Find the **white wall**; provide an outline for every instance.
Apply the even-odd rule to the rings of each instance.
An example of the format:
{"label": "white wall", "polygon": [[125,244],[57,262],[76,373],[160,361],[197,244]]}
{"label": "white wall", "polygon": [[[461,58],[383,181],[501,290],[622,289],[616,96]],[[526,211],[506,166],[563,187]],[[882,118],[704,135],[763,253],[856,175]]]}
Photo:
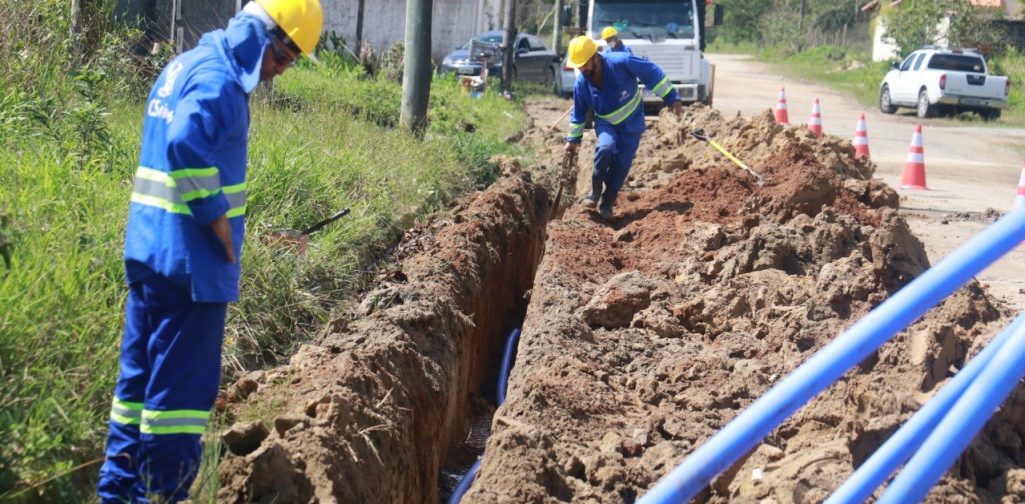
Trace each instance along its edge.
{"label": "white wall", "polygon": [[[877,16],[875,26],[875,32],[873,36],[873,61],[888,61],[900,59],[918,48],[910,48],[905,50],[903,54],[898,54],[898,49],[895,45],[884,40],[886,37],[886,28],[882,18]],[[936,33],[940,35],[934,44],[941,47],[947,47],[949,42],[946,36],[949,30],[950,24],[950,18],[946,17],[936,26]]]}
{"label": "white wall", "polygon": [[[501,8],[501,0],[434,0],[432,15],[432,56],[438,61],[456,46],[465,43],[472,35],[498,25]],[[380,54],[393,44],[404,40],[406,0],[365,0],[363,40],[372,45]],[[325,12],[324,27],[325,33],[333,32],[345,38],[351,49],[355,47],[357,0],[321,0]]]}
{"label": "white wall", "polygon": [[886,33],[886,28],[881,17],[877,17],[875,25],[875,32],[873,36],[873,44],[872,57],[873,61],[887,61],[899,58],[897,54],[897,47],[893,44],[885,41]]}

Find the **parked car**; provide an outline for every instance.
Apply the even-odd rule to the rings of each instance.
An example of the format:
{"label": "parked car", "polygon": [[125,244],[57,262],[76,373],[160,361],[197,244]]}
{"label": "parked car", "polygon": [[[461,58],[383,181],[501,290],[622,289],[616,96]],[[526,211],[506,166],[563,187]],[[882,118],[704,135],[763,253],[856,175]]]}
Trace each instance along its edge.
{"label": "parked car", "polygon": [[924,118],[933,116],[938,112],[974,111],[987,120],[994,120],[1000,117],[1002,109],[1007,107],[1011,82],[1007,77],[989,75],[984,57],[970,50],[948,50],[932,48],[925,48],[912,53],[900,64],[894,63],[893,69],[887,73],[880,86],[879,107],[882,112],[889,114],[895,113],[899,107],[916,107],[918,117]]}
{"label": "parked car", "polygon": [[553,90],[556,95],[565,98],[570,98],[572,97],[578,70],[568,66],[568,55],[562,59],[561,63],[557,62],[553,64],[552,69],[553,73],[557,76],[554,80]]}
{"label": "parked car", "polygon": [[[550,85],[555,81],[555,73],[553,63],[557,62],[558,58],[554,51],[550,50],[538,36],[522,33],[517,35],[515,45],[513,76],[514,80],[530,81]],[[483,66],[481,62],[471,60],[469,52],[471,41],[467,43],[445,56],[441,68],[442,73],[454,72],[458,75],[480,75]],[[504,38],[504,31],[490,31],[476,35],[474,39],[489,43],[502,43]],[[488,66],[490,76],[501,76],[502,62],[500,57]]]}

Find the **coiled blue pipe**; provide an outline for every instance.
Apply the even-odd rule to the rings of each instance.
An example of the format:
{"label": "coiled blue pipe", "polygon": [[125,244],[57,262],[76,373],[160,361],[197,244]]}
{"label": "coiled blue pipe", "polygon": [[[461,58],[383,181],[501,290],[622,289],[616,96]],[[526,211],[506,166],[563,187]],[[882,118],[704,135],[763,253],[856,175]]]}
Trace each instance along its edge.
{"label": "coiled blue pipe", "polygon": [[1025,375],[1025,326],[1019,326],[953,406],[877,502],[881,504],[908,503],[921,501],[949,467],[967,447],[982,427]]}
{"label": "coiled blue pipe", "polygon": [[821,350],[750,406],[694,452],[681,464],[639,500],[639,504],[687,502],[710,483],[713,478],[754,447],[786,418],[908,325],[983,269],[1025,240],[1025,209],[1021,209],[1002,218],[902,289]]}
{"label": "coiled blue pipe", "polygon": [[[512,362],[516,352],[515,351],[520,333],[520,329],[517,328],[512,331],[509,336],[506,343],[500,367],[496,394],[497,404],[500,406],[505,401],[509,375],[512,367]],[[469,489],[475,479],[481,465],[482,459],[479,458],[470,469],[463,477],[455,490],[448,500],[447,504],[459,504],[463,496]]]}
{"label": "coiled blue pipe", "polygon": [[980,352],[930,400],[862,464],[852,476],[831,495],[825,504],[837,504],[859,502],[864,502],[889,478],[891,474],[911,457],[972,383],[1017,330],[1025,323],[1024,311]]}

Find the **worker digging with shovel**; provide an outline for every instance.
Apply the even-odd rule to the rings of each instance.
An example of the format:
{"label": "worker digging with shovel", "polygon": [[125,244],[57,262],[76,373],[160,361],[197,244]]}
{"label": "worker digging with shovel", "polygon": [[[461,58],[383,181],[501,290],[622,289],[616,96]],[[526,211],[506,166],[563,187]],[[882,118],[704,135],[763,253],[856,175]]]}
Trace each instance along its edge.
{"label": "worker digging with shovel", "polygon": [[599,55],[597,43],[586,34],[575,38],[569,43],[569,65],[580,70],[574,89],[574,101],[565,150],[566,157],[575,158],[584,132],[587,110],[595,111],[594,129],[598,139],[595,153],[591,192],[582,202],[587,207],[598,205],[599,215],[604,221],[613,217],[613,207],[619,192],[627,177],[645,127],[642,94],[638,86],[638,80],[663,100],[678,117],[682,114],[682,103],[675,88],[660,67],[648,60],[623,52],[607,52]]}

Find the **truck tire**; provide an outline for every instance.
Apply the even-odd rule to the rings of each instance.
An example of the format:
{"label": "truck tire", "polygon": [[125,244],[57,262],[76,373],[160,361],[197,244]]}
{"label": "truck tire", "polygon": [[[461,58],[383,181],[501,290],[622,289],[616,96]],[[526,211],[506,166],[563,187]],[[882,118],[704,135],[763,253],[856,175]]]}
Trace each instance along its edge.
{"label": "truck tire", "polygon": [[1001,116],[1001,109],[979,109],[978,112],[984,121],[993,121],[998,120]]}
{"label": "truck tire", "polygon": [[884,85],[880,91],[879,106],[880,111],[885,114],[893,114],[897,111],[897,107],[892,104],[892,101],[889,88],[887,85]]}
{"label": "truck tire", "polygon": [[929,101],[927,91],[923,88],[919,93],[917,105],[917,116],[920,118],[928,118],[935,115],[936,108]]}

